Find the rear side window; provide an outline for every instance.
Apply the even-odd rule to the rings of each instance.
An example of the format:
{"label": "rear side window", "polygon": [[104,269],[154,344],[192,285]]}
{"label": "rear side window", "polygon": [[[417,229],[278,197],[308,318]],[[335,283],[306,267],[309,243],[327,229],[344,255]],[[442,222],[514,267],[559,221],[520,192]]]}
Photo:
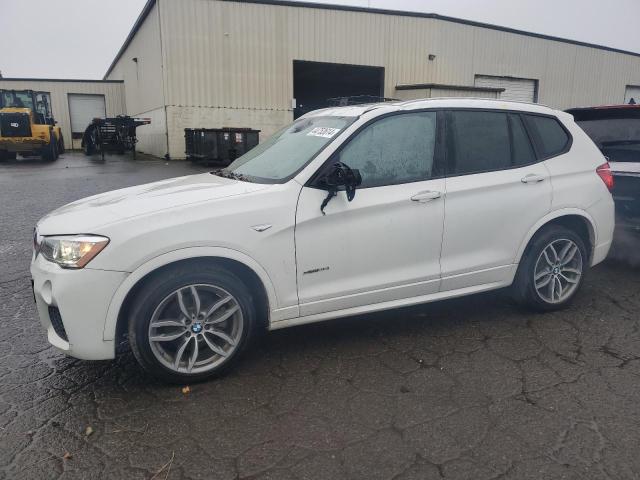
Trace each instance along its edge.
{"label": "rear side window", "polygon": [[536,156],[528,136],[521,119],[518,115],[509,115],[512,138],[512,144],[513,162],[514,166],[524,166],[532,164],[536,162]]}
{"label": "rear side window", "polygon": [[508,118],[506,113],[498,112],[474,111],[450,111],[447,115],[447,174],[452,175],[460,175],[505,169],[511,167],[511,156]]}
{"label": "rear side window", "polygon": [[569,144],[570,137],[556,118],[534,115],[523,115],[528,128],[532,135],[540,155],[543,159],[559,155],[565,152]]}

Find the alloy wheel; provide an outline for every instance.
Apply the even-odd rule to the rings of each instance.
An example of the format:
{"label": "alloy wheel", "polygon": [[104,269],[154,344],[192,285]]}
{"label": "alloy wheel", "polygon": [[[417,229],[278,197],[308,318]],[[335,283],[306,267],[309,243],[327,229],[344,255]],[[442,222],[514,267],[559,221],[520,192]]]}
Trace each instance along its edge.
{"label": "alloy wheel", "polygon": [[569,298],[579,286],[583,270],[583,262],[581,250],[576,243],[568,239],[559,239],[551,242],[543,249],[536,262],[534,273],[534,283],[536,291],[543,301],[553,304],[561,303]]}
{"label": "alloy wheel", "polygon": [[244,327],[242,311],[236,298],[225,290],[215,285],[201,284],[182,286],[165,297],[155,309],[149,324],[148,333],[150,347],[156,359],[166,367],[175,372],[193,374],[206,372],[217,368],[233,354],[240,344]]}

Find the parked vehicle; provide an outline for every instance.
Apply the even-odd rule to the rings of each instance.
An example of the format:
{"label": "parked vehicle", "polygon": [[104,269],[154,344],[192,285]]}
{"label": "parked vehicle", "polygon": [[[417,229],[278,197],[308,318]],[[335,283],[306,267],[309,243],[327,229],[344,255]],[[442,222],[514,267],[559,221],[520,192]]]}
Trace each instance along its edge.
{"label": "parked vehicle", "polygon": [[[616,207],[616,223],[621,235],[626,238],[626,234],[640,235],[640,105],[626,105],[580,108],[568,110],[574,117],[579,126],[590,136],[603,153],[609,160],[614,180],[613,195]],[[635,237],[636,249],[640,246],[640,236]]]}
{"label": "parked vehicle", "polygon": [[135,144],[137,143],[136,130],[139,126],[151,124],[151,120],[147,118],[134,118],[120,114],[119,116],[106,118],[94,118],[88,126],[83,134],[81,145],[85,155],[90,156],[96,153],[100,153],[103,160],[106,152],[114,152],[118,154],[123,154],[127,151],[131,151],[135,160],[136,154]]}
{"label": "parked vehicle", "polygon": [[47,161],[54,161],[65,151],[64,142],[61,130],[54,118],[51,109],[50,96],[48,92],[37,92],[30,90],[18,90],[0,89],[0,160],[15,159],[18,154],[25,155],[38,155]]}
{"label": "parked vehicle", "polygon": [[113,359],[117,343],[127,334],[136,359],[151,373],[171,382],[192,382],[220,374],[236,363],[256,332],[445,299],[511,286],[516,300],[533,309],[547,312],[567,306],[574,298],[589,268],[605,259],[610,247],[614,223],[614,204],[609,190],[611,173],[602,154],[568,114],[537,105],[488,100],[438,99],[399,103],[333,108],[313,112],[295,121],[221,171],[172,179],[93,196],[64,206],[40,220],[35,231],[35,249],[31,268],[38,311],[51,343],[69,355],[83,359]]}

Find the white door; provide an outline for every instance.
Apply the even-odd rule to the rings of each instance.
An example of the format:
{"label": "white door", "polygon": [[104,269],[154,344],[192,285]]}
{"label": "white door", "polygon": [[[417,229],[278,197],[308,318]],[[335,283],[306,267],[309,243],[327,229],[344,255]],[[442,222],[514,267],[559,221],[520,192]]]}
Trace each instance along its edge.
{"label": "white door", "polygon": [[444,179],[437,178],[434,160],[436,145],[436,112],[415,112],[383,117],[356,133],[326,165],[331,165],[339,161],[360,172],[364,180],[352,202],[347,201],[345,192],[341,192],[327,204],[324,216],[320,208],[328,193],[324,190],[307,185],[302,189],[297,208],[295,233],[300,314],[304,316],[433,293],[439,291],[440,263],[444,206]]}
{"label": "white door", "polygon": [[625,104],[640,104],[640,86],[627,86],[625,94]]}
{"label": "white door", "polygon": [[519,248],[530,230],[551,208],[552,188],[547,169],[543,162],[537,161],[532,145],[519,115],[493,111],[452,111],[447,114],[447,167],[445,217],[442,256],[442,291],[451,290],[484,284],[509,281],[515,269],[514,263]]}
{"label": "white door", "polygon": [[517,101],[528,102],[532,103],[537,101],[537,81],[533,79],[527,79],[507,77],[480,75],[476,75],[475,80],[475,86],[479,87],[500,88],[505,90],[498,95],[498,99]]}
{"label": "white door", "polygon": [[104,95],[82,94],[70,94],[68,96],[71,127],[72,133],[83,133],[94,118],[102,118],[106,117],[105,99]]}

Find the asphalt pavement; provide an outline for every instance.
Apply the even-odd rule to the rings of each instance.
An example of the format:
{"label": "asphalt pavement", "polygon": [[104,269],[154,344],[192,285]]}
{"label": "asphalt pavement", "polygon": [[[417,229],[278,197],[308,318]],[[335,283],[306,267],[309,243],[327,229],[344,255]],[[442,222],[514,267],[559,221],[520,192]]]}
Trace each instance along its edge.
{"label": "asphalt pavement", "polygon": [[112,361],[90,362],[68,358],[49,346],[36,317],[28,276],[33,225],[44,213],[73,200],[104,191],[207,170],[185,162],[108,156],[105,161],[69,152],[52,164],[29,159],[0,163],[0,479],[360,479],[364,480],[497,479],[640,479],[640,268],[611,260],[591,270],[572,308],[555,314],[533,314],[517,309],[502,292],[284,330],[265,334],[234,371],[222,379],[182,388],[160,384],[142,372],[129,352]]}

